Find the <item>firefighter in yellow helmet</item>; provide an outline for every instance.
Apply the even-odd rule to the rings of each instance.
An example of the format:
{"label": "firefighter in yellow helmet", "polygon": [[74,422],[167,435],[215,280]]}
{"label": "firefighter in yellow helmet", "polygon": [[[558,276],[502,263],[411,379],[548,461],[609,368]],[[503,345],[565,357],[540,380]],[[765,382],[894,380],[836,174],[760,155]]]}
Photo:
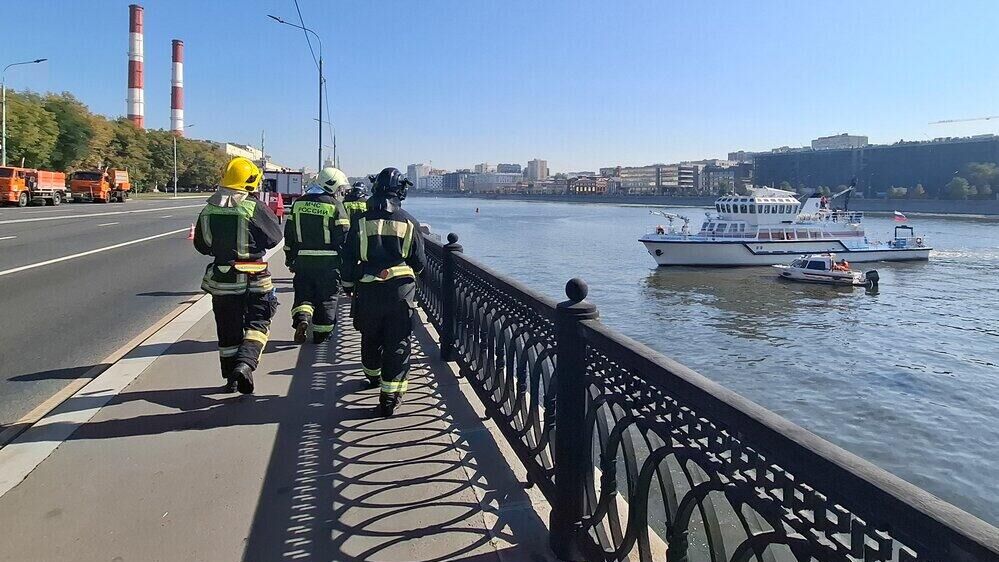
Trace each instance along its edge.
{"label": "firefighter in yellow helmet", "polygon": [[279,221],[269,208],[249,195],[260,187],[262,173],[250,159],[236,157],[225,167],[220,188],[210,198],[199,216],[193,244],[199,253],[213,257],[213,263],[208,266],[202,284],[202,289],[211,294],[217,328],[221,370],[226,381],[225,390],[229,392],[252,393],[254,386],[252,375],[268,340],[270,321],[277,307],[277,300],[264,256],[267,250],[276,246],[281,240]]}
{"label": "firefighter in yellow helmet", "polygon": [[336,168],[327,167],[321,170],[312,186],[293,203],[285,229],[285,263],[294,273],[294,306],[292,310],[292,323],[297,344],[305,342],[311,325],[314,344],[323,343],[335,328],[340,259],[338,255],[350,225],[349,217],[336,196],[349,187],[346,175]]}

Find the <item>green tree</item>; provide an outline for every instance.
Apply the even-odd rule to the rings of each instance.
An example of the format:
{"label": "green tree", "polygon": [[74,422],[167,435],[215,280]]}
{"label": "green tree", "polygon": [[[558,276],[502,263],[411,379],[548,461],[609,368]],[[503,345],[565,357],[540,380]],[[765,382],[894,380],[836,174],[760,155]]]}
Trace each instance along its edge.
{"label": "green tree", "polygon": [[914,199],[924,199],[928,196],[925,189],[921,184],[917,184],[913,189],[908,192],[908,197]]}
{"label": "green tree", "polygon": [[779,185],[779,189],[783,190],[792,191],[793,191],[793,189],[790,183],[786,181],[782,181]]}
{"label": "green tree", "polygon": [[902,199],[906,197],[908,190],[903,187],[894,187],[894,186],[889,189],[888,195],[890,199]]}
{"label": "green tree", "polygon": [[55,115],[44,108],[42,98],[36,94],[7,92],[7,148],[8,164],[21,165],[22,159],[25,167],[40,168],[48,168],[58,139],[58,128]]}
{"label": "green tree", "polygon": [[962,176],[967,178],[970,185],[975,187],[979,187],[996,183],[999,178],[999,169],[994,162],[971,162],[966,164],[962,168]]}
{"label": "green tree", "polygon": [[102,116],[96,115],[89,115],[91,134],[89,141],[87,151],[75,169],[99,169],[105,167],[111,158],[111,142],[114,136],[114,124]]}
{"label": "green tree", "polygon": [[970,187],[968,181],[962,177],[954,177],[946,186],[946,191],[948,199],[963,200],[968,198],[970,193]]}
{"label": "green tree", "polygon": [[731,193],[732,188],[731,183],[727,180],[720,180],[717,184],[717,193],[720,195],[725,195]]}
{"label": "green tree", "polygon": [[985,200],[992,199],[993,194],[993,190],[989,184],[985,184],[977,187],[977,198]]}
{"label": "green tree", "polygon": [[67,170],[75,168],[85,157],[89,151],[90,140],[93,135],[92,118],[87,108],[70,94],[65,93],[57,95],[51,94],[45,97],[43,103],[44,108],[54,116],[57,126],[57,139],[49,160],[51,167],[58,170]]}
{"label": "green tree", "polygon": [[147,136],[145,132],[137,128],[125,118],[120,118],[113,122],[113,136],[110,143],[110,150],[109,159],[105,164],[111,168],[128,170],[134,191],[146,191],[151,185],[151,173],[152,169],[151,156],[148,146]]}

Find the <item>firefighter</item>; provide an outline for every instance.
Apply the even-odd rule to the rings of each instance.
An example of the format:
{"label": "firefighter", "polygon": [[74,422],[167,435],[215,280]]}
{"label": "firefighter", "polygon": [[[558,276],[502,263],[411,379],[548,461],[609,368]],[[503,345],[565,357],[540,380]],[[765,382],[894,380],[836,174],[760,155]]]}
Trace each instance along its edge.
{"label": "firefighter", "polygon": [[206,269],[201,288],[211,294],[216,323],[222,376],[226,379],[225,390],[229,392],[253,393],[253,375],[268,339],[270,321],[277,307],[277,300],[264,256],[267,250],[276,246],[281,240],[279,221],[270,209],[250,195],[260,187],[262,173],[250,159],[238,157],[230,161],[225,168],[220,188],[208,199],[208,203],[199,216],[193,245],[202,254],[215,258]]}
{"label": "firefighter", "polygon": [[333,167],[327,167],[322,169],[313,185],[293,203],[290,215],[285,225],[285,246],[286,264],[294,273],[293,283],[295,294],[292,316],[292,324],[295,331],[294,340],[298,343],[305,343],[310,325],[313,333],[313,343],[320,344],[328,338],[335,327],[340,259],[338,255],[350,226],[349,218],[341,203],[336,199],[336,195],[349,186],[345,173]]}
{"label": "firefighter", "polygon": [[379,414],[390,417],[407,391],[416,277],[425,266],[424,248],[418,222],[400,207],[411,182],[403,179],[398,169],[386,167],[376,178],[366,209],[352,225],[344,246],[342,268],[345,281],[354,281],[357,301],[354,322],[362,337],[362,367],[370,387],[380,386]]}
{"label": "firefighter", "polygon": [[354,183],[350,190],[345,195],[343,201],[343,205],[348,214],[351,219],[356,215],[363,213],[366,208],[366,196],[364,184],[359,181]]}

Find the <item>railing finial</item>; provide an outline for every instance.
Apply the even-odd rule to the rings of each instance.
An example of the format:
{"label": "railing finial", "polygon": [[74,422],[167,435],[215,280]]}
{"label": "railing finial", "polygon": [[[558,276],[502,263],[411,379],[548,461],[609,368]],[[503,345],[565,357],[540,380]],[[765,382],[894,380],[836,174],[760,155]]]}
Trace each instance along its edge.
{"label": "railing finial", "polygon": [[447,235],[447,240],[449,244],[453,244],[457,243],[459,238],[457,234],[452,232]]}
{"label": "railing finial", "polygon": [[565,290],[566,295],[572,302],[577,303],[585,300],[588,294],[588,286],[585,281],[577,277],[571,279],[566,283]]}

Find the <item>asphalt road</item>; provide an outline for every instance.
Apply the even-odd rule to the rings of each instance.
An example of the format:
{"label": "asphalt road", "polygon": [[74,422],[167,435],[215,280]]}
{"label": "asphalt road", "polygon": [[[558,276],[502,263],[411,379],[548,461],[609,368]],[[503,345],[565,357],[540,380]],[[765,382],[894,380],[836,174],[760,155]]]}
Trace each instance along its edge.
{"label": "asphalt road", "polygon": [[196,253],[185,235],[204,202],[200,199],[130,201],[124,204],[66,204],[56,207],[0,208],[0,425],[11,424],[185,301],[201,294],[199,286],[207,259]]}

